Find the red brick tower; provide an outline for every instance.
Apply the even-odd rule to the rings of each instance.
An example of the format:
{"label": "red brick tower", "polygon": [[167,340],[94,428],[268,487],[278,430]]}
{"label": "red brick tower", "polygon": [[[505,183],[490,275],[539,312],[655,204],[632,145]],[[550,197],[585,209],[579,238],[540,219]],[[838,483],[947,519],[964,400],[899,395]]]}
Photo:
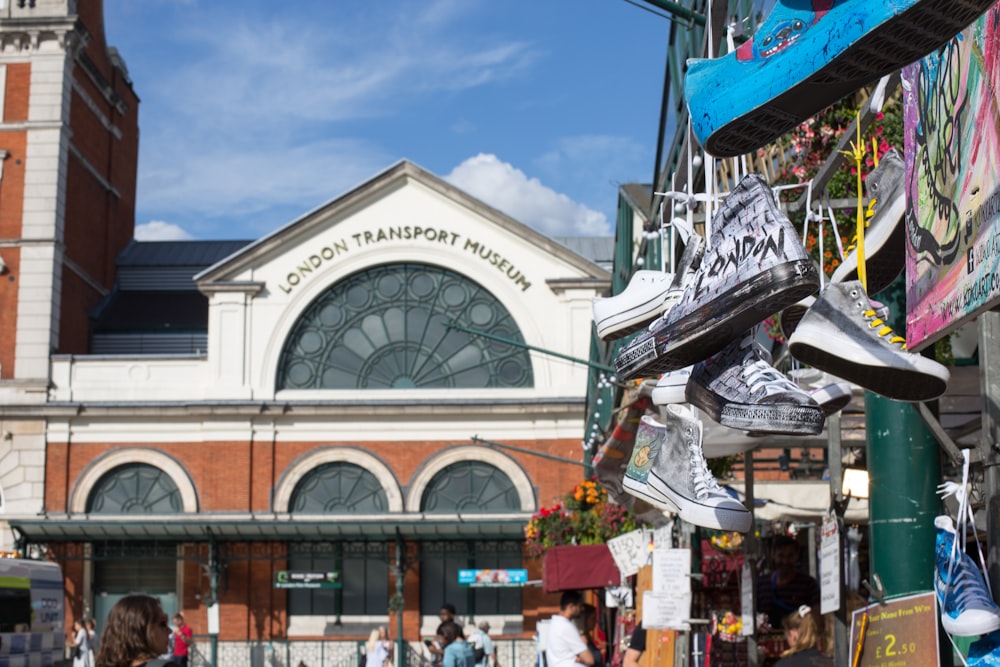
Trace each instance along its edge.
{"label": "red brick tower", "polygon": [[88,344],[88,313],[113,286],[115,257],[133,235],[138,137],[138,101],[121,57],[105,43],[102,0],[9,0],[0,6],[0,225],[0,253],[4,266],[0,278],[0,385],[9,400],[44,400],[51,353],[86,353]]}

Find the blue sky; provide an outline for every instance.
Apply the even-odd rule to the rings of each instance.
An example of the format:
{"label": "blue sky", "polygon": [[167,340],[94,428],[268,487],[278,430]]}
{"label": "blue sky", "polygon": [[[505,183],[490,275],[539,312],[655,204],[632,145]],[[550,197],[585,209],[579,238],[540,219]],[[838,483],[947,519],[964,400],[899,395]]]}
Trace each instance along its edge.
{"label": "blue sky", "polygon": [[339,195],[405,157],[534,228],[552,236],[612,235],[619,183],[652,180],[669,21],[625,0],[104,0],[107,42],[120,50],[140,100],[140,150],[136,221],[138,238],[252,239],[267,234]]}

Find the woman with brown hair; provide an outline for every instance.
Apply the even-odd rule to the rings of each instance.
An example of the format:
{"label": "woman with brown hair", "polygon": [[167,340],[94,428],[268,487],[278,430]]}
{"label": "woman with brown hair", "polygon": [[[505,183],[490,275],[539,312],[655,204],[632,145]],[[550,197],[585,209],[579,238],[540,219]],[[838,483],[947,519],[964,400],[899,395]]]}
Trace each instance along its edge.
{"label": "woman with brown hair", "polygon": [[782,653],[782,658],[776,663],[775,667],[833,667],[833,659],[820,651],[827,645],[824,639],[825,625],[815,612],[807,605],[801,605],[799,609],[786,616],[781,622],[790,648]]}
{"label": "woman with brown hair", "polygon": [[171,632],[167,617],[157,599],[146,595],[130,595],[121,599],[112,607],[102,633],[96,662],[99,667],[178,667],[176,662],[157,659],[158,655],[165,653]]}

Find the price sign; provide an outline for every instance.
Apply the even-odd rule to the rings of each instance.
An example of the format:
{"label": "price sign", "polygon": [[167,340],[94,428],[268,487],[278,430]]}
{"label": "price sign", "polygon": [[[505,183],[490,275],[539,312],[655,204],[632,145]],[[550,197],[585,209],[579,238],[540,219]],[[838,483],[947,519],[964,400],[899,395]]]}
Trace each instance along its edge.
{"label": "price sign", "polygon": [[885,605],[875,604],[854,612],[852,618],[850,653],[852,660],[857,651],[861,651],[858,667],[936,667],[938,663],[937,619],[936,596],[931,592],[891,600]]}

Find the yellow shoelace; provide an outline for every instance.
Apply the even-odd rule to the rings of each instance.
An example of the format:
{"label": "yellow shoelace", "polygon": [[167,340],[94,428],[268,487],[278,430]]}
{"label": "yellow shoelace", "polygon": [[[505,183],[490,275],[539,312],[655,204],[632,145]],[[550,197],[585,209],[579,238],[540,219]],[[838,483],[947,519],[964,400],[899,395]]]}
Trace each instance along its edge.
{"label": "yellow shoelace", "polygon": [[[867,142],[861,141],[860,110],[856,121],[857,133],[857,142],[851,142],[851,150],[841,152],[854,161],[857,181],[857,195],[858,201],[857,212],[856,237],[855,241],[857,249],[857,267],[858,277],[863,287],[867,293],[867,283],[864,240],[864,231],[867,226],[866,220],[874,214],[874,199],[870,202],[867,211],[864,206],[862,193],[863,183],[861,167],[866,153]],[[877,141],[873,136],[874,165],[878,166],[878,158]],[[849,252],[853,246],[848,248]]]}
{"label": "yellow shoelace", "polygon": [[906,350],[906,344],[904,338],[893,333],[891,327],[885,324],[884,321],[877,317],[876,311],[873,309],[862,312],[868,321],[868,327],[873,328],[880,327],[877,333],[881,337],[889,336],[889,343],[894,344],[899,344],[902,350]]}

